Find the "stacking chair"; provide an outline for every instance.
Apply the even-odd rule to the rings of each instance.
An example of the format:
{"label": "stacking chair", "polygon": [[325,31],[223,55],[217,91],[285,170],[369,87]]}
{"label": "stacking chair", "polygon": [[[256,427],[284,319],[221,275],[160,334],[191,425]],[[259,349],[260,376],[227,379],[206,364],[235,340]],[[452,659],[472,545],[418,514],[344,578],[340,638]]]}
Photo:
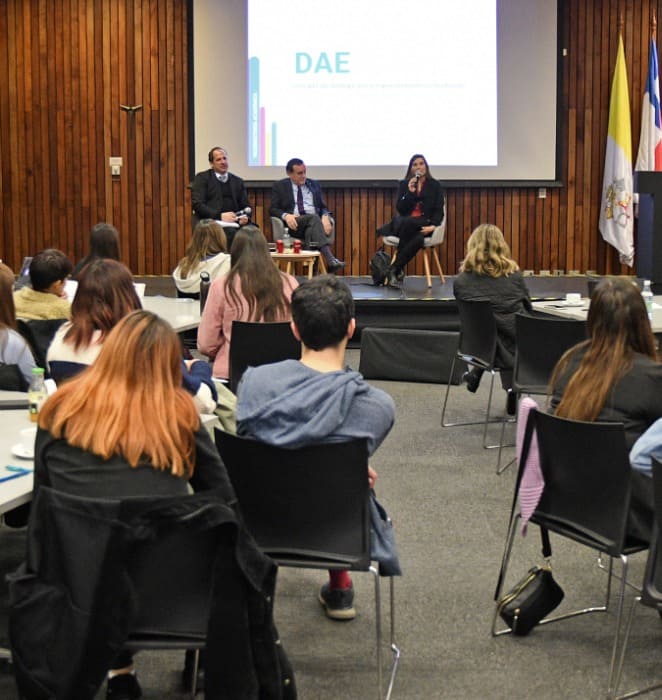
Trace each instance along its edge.
{"label": "stacking chair", "polygon": [[237,387],[244,372],[249,366],[257,366],[287,359],[299,359],[301,355],[301,344],[292,333],[289,322],[283,322],[269,323],[233,321],[229,358],[229,389],[236,394]]}
{"label": "stacking chair", "polygon": [[[583,422],[570,420],[538,411],[530,411],[528,429],[534,429],[537,435],[541,468],[545,484],[540,501],[530,520],[541,528],[590,548],[610,557],[605,602],[601,605],[588,607],[543,619],[539,625],[594,612],[606,612],[609,608],[614,558],[621,561],[621,574],[610,665],[608,687],[612,686],[622,629],[623,598],[627,581],[628,555],[647,549],[648,544],[626,535],[630,502],[630,467],[623,425],[618,423]],[[520,517],[513,507],[504,550],[500,574],[495,593],[496,602],[501,598],[513,544]],[[496,603],[491,633],[495,636],[511,633],[508,628],[497,631],[499,607]],[[523,454],[515,494],[518,489],[526,458]]]}
{"label": "stacking chair", "polygon": [[393,661],[387,693],[383,696],[383,677],[380,585],[378,571],[370,562],[370,535],[369,490],[367,476],[368,459],[366,441],[358,440],[310,446],[292,450],[277,447],[227,434],[217,429],[215,433],[216,444],[234,488],[245,524],[263,551],[281,566],[321,569],[348,569],[354,571],[368,571],[373,575],[375,587],[376,636],[378,697],[390,698],[400,654],[394,640],[394,615],[393,578],[390,579],[390,640]]}
{"label": "stacking chair", "polygon": [[[497,345],[497,334],[496,325],[490,301],[465,301],[457,300],[458,309],[460,318],[460,337],[457,351],[452,361],[443,404],[441,420],[442,427],[464,426],[471,425],[483,425],[483,447],[487,449],[499,448],[499,444],[487,444],[487,438],[488,423],[501,422],[506,418],[491,418],[491,411],[494,381],[500,370],[494,365],[495,361]],[[455,365],[458,361],[465,363],[469,366],[484,370],[490,377],[489,396],[484,420],[463,421],[450,422],[446,421],[446,412],[452,379],[454,375]]]}
{"label": "stacking chair", "polygon": [[[57,330],[68,319],[62,318],[63,319],[31,320],[17,319],[17,330],[25,339],[28,343],[32,351],[36,365],[47,370],[47,366],[46,357],[48,348]],[[50,376],[46,370],[46,377]]]}
{"label": "stacking chair", "polygon": [[[444,195],[444,217],[440,225],[435,228],[431,235],[424,238],[423,254],[424,266],[428,288],[432,287],[430,265],[430,250],[432,253],[441,283],[444,284],[445,280],[438,252],[445,239],[447,223],[447,214],[446,198]],[[393,249],[392,258],[392,264],[395,259],[399,242],[399,237],[394,235],[389,235],[384,237],[384,245]]]}
{"label": "stacking chair", "polygon": [[[521,314],[515,314],[516,330],[516,352],[513,376],[513,389],[519,398],[523,395],[546,395],[553,371],[557,363],[566,350],[586,339],[586,326],[584,321],[578,321]],[[497,466],[497,473],[502,473],[513,461],[501,468],[502,447],[504,446],[505,421],[502,428]]]}
{"label": "stacking chair", "polygon": [[618,690],[621,680],[624,661],[635,611],[639,604],[657,610],[662,616],[662,542],[660,538],[660,526],[662,522],[662,464],[653,458],[653,484],[655,508],[655,520],[653,537],[648,555],[641,594],[634,599],[630,612],[624,635],[619,663],[609,697],[621,699],[633,697],[647,693],[662,687],[662,680],[647,687],[619,695]]}

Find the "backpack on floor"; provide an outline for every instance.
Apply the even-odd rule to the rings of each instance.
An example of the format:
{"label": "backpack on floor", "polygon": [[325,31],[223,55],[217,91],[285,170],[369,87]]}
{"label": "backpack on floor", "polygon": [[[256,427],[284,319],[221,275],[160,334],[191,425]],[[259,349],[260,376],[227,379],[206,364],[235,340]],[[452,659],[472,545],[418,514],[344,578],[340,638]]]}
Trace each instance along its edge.
{"label": "backpack on floor", "polygon": [[370,261],[370,273],[374,285],[378,286],[383,285],[386,283],[391,263],[389,255],[382,249],[377,251]]}

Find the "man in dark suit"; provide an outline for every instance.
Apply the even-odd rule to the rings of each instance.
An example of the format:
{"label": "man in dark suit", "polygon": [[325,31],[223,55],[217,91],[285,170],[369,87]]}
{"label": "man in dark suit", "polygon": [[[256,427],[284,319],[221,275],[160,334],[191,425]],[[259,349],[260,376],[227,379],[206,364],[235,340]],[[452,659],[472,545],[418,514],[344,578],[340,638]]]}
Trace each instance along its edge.
{"label": "man in dark suit", "polygon": [[[243,180],[229,171],[228,155],[226,150],[221,147],[213,147],[208,154],[210,169],[196,174],[192,184],[192,206],[197,220],[206,219],[219,220],[224,223],[239,226],[249,225],[250,219],[250,211],[239,215],[237,214],[249,207],[247,192]],[[224,227],[229,249],[236,230],[235,226]]]}
{"label": "man in dark suit", "polygon": [[286,169],[288,177],[275,183],[272,187],[270,215],[282,219],[292,236],[317,245],[325,260],[328,271],[334,273],[345,267],[345,263],[335,257],[327,240],[332,231],[332,222],[319,183],[306,177],[306,166],[300,158],[292,158],[287,162]]}

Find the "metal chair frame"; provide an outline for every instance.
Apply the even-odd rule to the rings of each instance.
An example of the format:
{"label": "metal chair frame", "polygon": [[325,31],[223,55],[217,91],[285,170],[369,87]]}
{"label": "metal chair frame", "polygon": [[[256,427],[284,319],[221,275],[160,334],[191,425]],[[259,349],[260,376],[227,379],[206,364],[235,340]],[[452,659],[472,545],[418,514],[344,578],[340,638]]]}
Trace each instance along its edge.
{"label": "metal chair frame", "polygon": [[401,654],[395,640],[394,578],[390,576],[390,648],[393,658],[387,689],[384,695],[384,673],[380,578],[377,568],[370,561],[369,487],[366,476],[368,461],[366,440],[321,444],[292,450],[276,447],[228,434],[215,429],[216,444],[234,487],[245,523],[261,549],[280,566],[320,569],[332,569],[370,572],[374,580],[377,675],[378,698],[390,699]]}
{"label": "metal chair frame", "polygon": [[[441,427],[454,427],[474,425],[483,425],[482,445],[486,449],[496,449],[500,447],[500,442],[495,444],[488,444],[487,439],[488,427],[490,423],[503,423],[506,418],[495,418],[491,416],[491,410],[494,385],[494,380],[500,371],[494,364],[496,353],[496,325],[490,301],[465,301],[457,300],[458,309],[460,317],[460,336],[458,348],[452,361],[442,408]],[[490,374],[489,396],[484,420],[446,422],[446,411],[455,365],[458,360],[464,362],[471,367],[480,369]]]}
{"label": "metal chair frame", "polygon": [[[608,578],[604,604],[579,609],[545,618],[539,622],[538,626],[596,612],[608,612],[610,603],[614,558],[621,561],[620,583],[616,611],[615,627],[609,666],[607,692],[609,698],[618,676],[618,652],[624,635],[623,614],[629,555],[645,550],[648,544],[628,539],[626,533],[630,500],[630,468],[622,424],[573,421],[537,411],[530,411],[527,430],[537,430],[541,466],[546,485],[541,500],[530,521],[538,526],[609,556]],[[498,602],[501,597],[520,515],[516,511],[514,499],[495,597],[496,602],[491,629],[492,637],[511,633],[510,629],[497,630],[498,616]],[[602,499],[593,505],[589,496],[594,492],[597,476],[600,480]],[[523,455],[515,487],[516,498],[527,457]]]}

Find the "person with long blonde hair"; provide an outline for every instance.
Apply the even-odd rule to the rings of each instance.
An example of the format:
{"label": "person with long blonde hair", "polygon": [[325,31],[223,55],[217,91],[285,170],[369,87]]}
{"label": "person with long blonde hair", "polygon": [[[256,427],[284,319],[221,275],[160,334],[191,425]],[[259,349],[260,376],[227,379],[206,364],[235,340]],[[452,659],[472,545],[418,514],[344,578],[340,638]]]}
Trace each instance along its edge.
{"label": "person with long blonde hair", "polygon": [[[25,391],[29,385],[31,378],[31,371],[36,365],[30,349],[25,340],[16,330],[16,320],[13,293],[13,287],[15,279],[13,271],[6,265],[0,262],[0,362],[4,366],[0,376],[0,389]],[[5,369],[13,366],[13,369]]]}
{"label": "person with long blonde hair", "polygon": [[[218,489],[225,503],[233,505],[236,499],[225,468],[207,431],[202,425],[192,397],[182,386],[181,349],[179,339],[168,323],[150,312],[140,310],[131,313],[120,321],[108,335],[94,364],[64,384],[45,403],[40,413],[35,448],[34,494],[44,485],[76,496],[115,499],[186,495],[189,483],[196,490]],[[107,698],[139,698],[141,694],[130,653],[124,651],[116,658],[109,675]]]}
{"label": "person with long blonde hair", "polygon": [[222,226],[216,221],[209,219],[204,219],[195,226],[192,238],[183,256],[173,273],[173,278],[178,291],[183,295],[199,297],[200,289],[200,272],[208,272],[211,281],[222,274],[227,274],[230,269],[230,255],[227,251],[227,238]]}
{"label": "person with long blonde hair", "polygon": [[264,234],[260,231],[251,232],[240,230],[234,238],[231,253],[231,269],[228,275],[220,277],[212,282],[198,331],[198,350],[213,359],[213,376],[225,379],[229,377],[229,351],[233,321],[277,322],[291,320],[290,304],[291,296],[298,283],[293,276],[279,271],[271,258]]}
{"label": "person with long blonde hair", "polygon": [[[631,449],[638,438],[662,416],[662,365],[657,360],[656,343],[639,288],[632,280],[621,278],[608,278],[599,283],[592,296],[587,319],[588,339],[568,350],[559,360],[550,381],[551,409],[556,415],[574,420],[615,422],[623,424],[627,449]],[[632,491],[628,527],[629,534],[645,541],[650,541],[654,511],[651,478],[633,469],[630,480]]]}
{"label": "person with long blonde hair", "polygon": [[[501,231],[496,225],[485,223],[475,228],[467,241],[466,254],[454,283],[454,296],[461,301],[489,301],[493,310],[497,331],[497,350],[495,365],[501,369],[501,381],[505,389],[510,390],[515,351],[515,313],[531,313],[532,307],[528,291],[519,268]],[[482,375],[481,370],[473,369],[462,376],[468,390],[474,393],[477,389]],[[514,394],[509,391],[508,412],[515,413]]]}

